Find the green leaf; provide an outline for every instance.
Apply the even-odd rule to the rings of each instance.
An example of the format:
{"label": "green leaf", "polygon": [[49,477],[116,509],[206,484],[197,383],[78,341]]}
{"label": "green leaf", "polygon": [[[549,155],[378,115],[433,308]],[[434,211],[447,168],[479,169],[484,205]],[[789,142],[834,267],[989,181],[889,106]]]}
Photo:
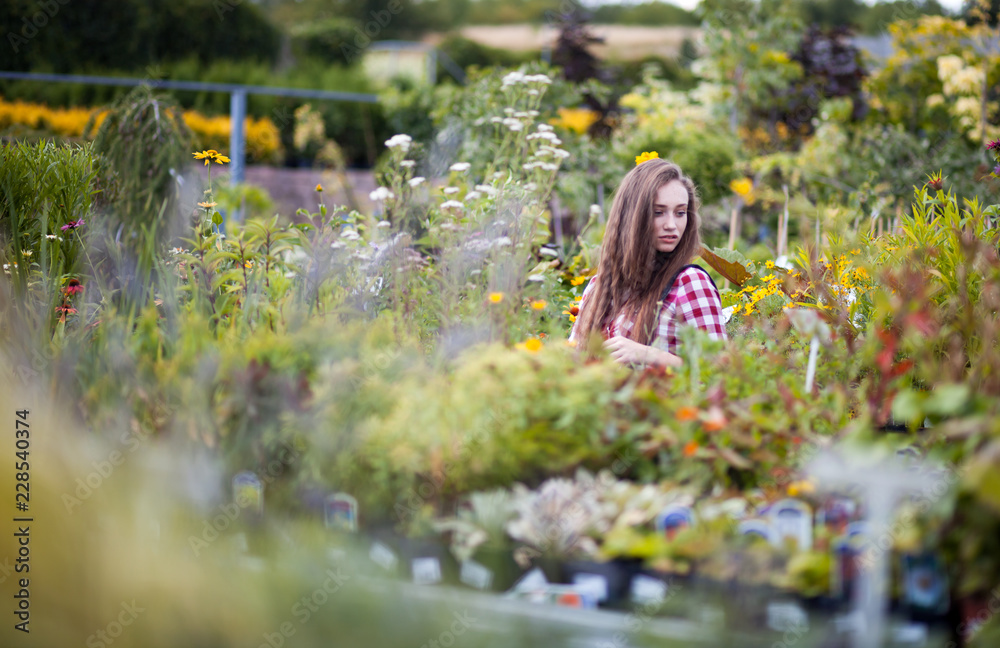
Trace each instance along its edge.
{"label": "green leaf", "polygon": [[212,216],[212,223],[215,225],[221,225],[223,222],[223,218],[219,211],[215,211]]}
{"label": "green leaf", "polygon": [[969,385],[953,383],[936,386],[924,403],[924,409],[927,414],[935,414],[941,416],[953,416],[959,414],[965,407],[969,400],[971,393]]}
{"label": "green leaf", "polygon": [[923,393],[910,389],[903,389],[894,397],[892,405],[892,415],[894,419],[901,421],[905,421],[909,423],[919,421],[923,418],[922,409]]}

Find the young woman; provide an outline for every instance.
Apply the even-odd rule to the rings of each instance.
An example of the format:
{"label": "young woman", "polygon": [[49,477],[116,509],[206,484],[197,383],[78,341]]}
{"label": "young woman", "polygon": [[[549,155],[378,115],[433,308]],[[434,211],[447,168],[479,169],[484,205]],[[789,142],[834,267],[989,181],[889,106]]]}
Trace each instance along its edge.
{"label": "young woman", "polygon": [[615,196],[604,238],[598,270],[585,289],[570,339],[585,340],[597,331],[605,335],[604,345],[615,359],[623,364],[677,366],[683,363],[677,353],[677,333],[680,326],[693,325],[705,330],[713,339],[726,339],[724,320],[718,289],[705,269],[690,264],[700,247],[698,201],[693,183],[676,164],[660,159],[650,159],[638,165],[625,176]]}

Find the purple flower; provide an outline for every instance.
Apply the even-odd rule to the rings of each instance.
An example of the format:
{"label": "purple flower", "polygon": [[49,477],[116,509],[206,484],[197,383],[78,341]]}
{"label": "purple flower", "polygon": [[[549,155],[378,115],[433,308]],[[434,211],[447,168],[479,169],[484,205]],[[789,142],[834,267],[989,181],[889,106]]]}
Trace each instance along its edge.
{"label": "purple flower", "polygon": [[75,221],[70,221],[66,224],[61,227],[62,232],[63,231],[75,229],[84,225],[84,219],[80,219]]}
{"label": "purple flower", "polygon": [[1000,177],[1000,165],[996,165],[998,166],[995,166],[992,172],[994,176]]}

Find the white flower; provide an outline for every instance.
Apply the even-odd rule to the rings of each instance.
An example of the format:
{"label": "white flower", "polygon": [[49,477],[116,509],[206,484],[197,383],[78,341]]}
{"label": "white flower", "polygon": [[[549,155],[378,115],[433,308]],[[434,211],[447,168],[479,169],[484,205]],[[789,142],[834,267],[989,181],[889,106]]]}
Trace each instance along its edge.
{"label": "white flower", "polygon": [[532,89],[528,90],[527,94],[531,96],[535,96],[539,95],[539,91],[535,89]]}
{"label": "white flower", "polygon": [[526,82],[527,77],[521,72],[514,71],[509,73],[503,77],[502,83],[502,87],[506,88],[518,83],[522,83]]}
{"label": "white flower", "polygon": [[523,169],[526,170],[531,170],[538,166],[539,166],[543,163],[540,162],[530,162],[532,163],[527,163],[522,165]]}
{"label": "white flower", "polygon": [[449,168],[449,170],[455,172],[464,172],[470,169],[471,164],[466,162],[459,162],[452,164]]}
{"label": "white flower", "polygon": [[466,202],[477,200],[482,197],[482,193],[477,191],[471,191],[467,193],[465,198]]}
{"label": "white flower", "polygon": [[396,196],[387,188],[383,187],[377,187],[374,191],[370,192],[369,196],[372,201],[383,201],[392,199]]}
{"label": "white flower", "polygon": [[417,176],[408,181],[409,187],[417,187],[425,181],[425,177]]}
{"label": "white flower", "polygon": [[564,159],[570,157],[571,154],[568,151],[560,149],[554,149],[553,152],[556,157]]}
{"label": "white flower", "polygon": [[548,163],[539,163],[542,169],[548,171],[555,171],[560,167],[556,164]]}
{"label": "white flower", "polygon": [[596,204],[592,204],[589,209],[590,217],[594,218],[598,218],[602,215],[602,210],[600,206]]}
{"label": "white flower", "polygon": [[186,251],[181,247],[174,247],[169,250],[170,255],[176,255],[184,253]]}
{"label": "white flower", "polygon": [[493,245],[496,247],[504,247],[512,245],[512,241],[509,237],[503,236],[495,240]]}
{"label": "white flower", "polygon": [[411,160],[404,160],[400,162],[400,166],[404,168],[413,168],[415,165],[415,161]]}
{"label": "white flower", "polygon": [[528,115],[532,117],[536,117],[540,114],[539,111],[535,110],[529,110],[528,113]]}
{"label": "white flower", "polygon": [[409,135],[402,134],[395,135],[385,142],[385,146],[390,149],[398,147],[404,152],[408,151],[412,142],[412,138]]}
{"label": "white flower", "polygon": [[463,203],[455,200],[449,200],[442,203],[441,208],[446,210],[449,209],[463,209]]}
{"label": "white flower", "polygon": [[491,123],[500,123],[502,122],[502,118],[498,116],[494,116],[490,118]]}
{"label": "white flower", "polygon": [[54,234],[45,235],[48,240],[55,240],[60,237]]}
{"label": "white flower", "polygon": [[510,130],[515,132],[523,130],[524,126],[518,119],[512,118],[505,118],[502,123],[507,126]]}
{"label": "white flower", "polygon": [[346,247],[346,244],[342,241],[335,241],[329,246],[333,249],[340,249]]}
{"label": "white flower", "polygon": [[529,117],[527,112],[519,111],[518,111],[512,115],[516,118],[521,119]]}
{"label": "white flower", "polygon": [[343,239],[349,240],[351,241],[358,240],[362,237],[353,229],[347,229],[342,232],[341,237]]}
{"label": "white flower", "polygon": [[480,184],[475,186],[475,190],[483,193],[491,197],[496,196],[497,190],[491,185]]}
{"label": "white flower", "polygon": [[391,227],[391,223],[390,222],[386,220],[382,220],[377,223],[377,227],[385,229],[385,228],[389,228]]}
{"label": "white flower", "polygon": [[537,130],[541,132],[550,132],[554,130],[553,126],[548,124],[540,123],[537,126]]}
{"label": "white flower", "polygon": [[528,75],[523,77],[523,82],[528,83],[535,82],[533,83],[551,84],[552,82],[550,78],[544,74],[537,74],[535,75]]}
{"label": "white flower", "polygon": [[515,111],[514,108],[508,107],[504,109],[504,113],[508,115],[512,115]]}
{"label": "white flower", "polygon": [[535,191],[539,188],[537,184],[533,182],[529,182],[524,185],[524,189],[528,191]]}
{"label": "white flower", "polygon": [[559,256],[559,253],[555,250],[546,247],[542,247],[539,249],[539,253],[544,256],[557,257]]}
{"label": "white flower", "polygon": [[453,223],[447,222],[440,225],[441,229],[452,231],[457,231],[461,228]]}
{"label": "white flower", "polygon": [[545,278],[543,274],[532,274],[527,277],[527,280],[533,282],[544,282]]}
{"label": "white flower", "polygon": [[442,192],[446,195],[452,195],[459,192],[459,188],[455,187],[445,187]]}

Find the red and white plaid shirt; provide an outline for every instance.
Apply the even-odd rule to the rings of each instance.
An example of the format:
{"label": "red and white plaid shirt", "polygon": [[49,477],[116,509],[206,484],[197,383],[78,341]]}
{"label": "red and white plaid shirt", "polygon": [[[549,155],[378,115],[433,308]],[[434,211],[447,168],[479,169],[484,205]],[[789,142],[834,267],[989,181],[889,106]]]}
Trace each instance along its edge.
{"label": "red and white plaid shirt", "polygon": [[[718,290],[705,270],[697,267],[686,267],[678,275],[660,310],[656,335],[650,345],[676,355],[678,344],[677,333],[680,326],[693,325],[707,332],[712,339],[726,340],[725,319]],[[604,327],[605,338],[627,334],[634,325],[622,313],[611,324]],[[580,309],[584,308],[588,295],[595,285],[596,275],[588,284],[581,298]],[[576,333],[575,324],[569,338],[574,340]]]}

